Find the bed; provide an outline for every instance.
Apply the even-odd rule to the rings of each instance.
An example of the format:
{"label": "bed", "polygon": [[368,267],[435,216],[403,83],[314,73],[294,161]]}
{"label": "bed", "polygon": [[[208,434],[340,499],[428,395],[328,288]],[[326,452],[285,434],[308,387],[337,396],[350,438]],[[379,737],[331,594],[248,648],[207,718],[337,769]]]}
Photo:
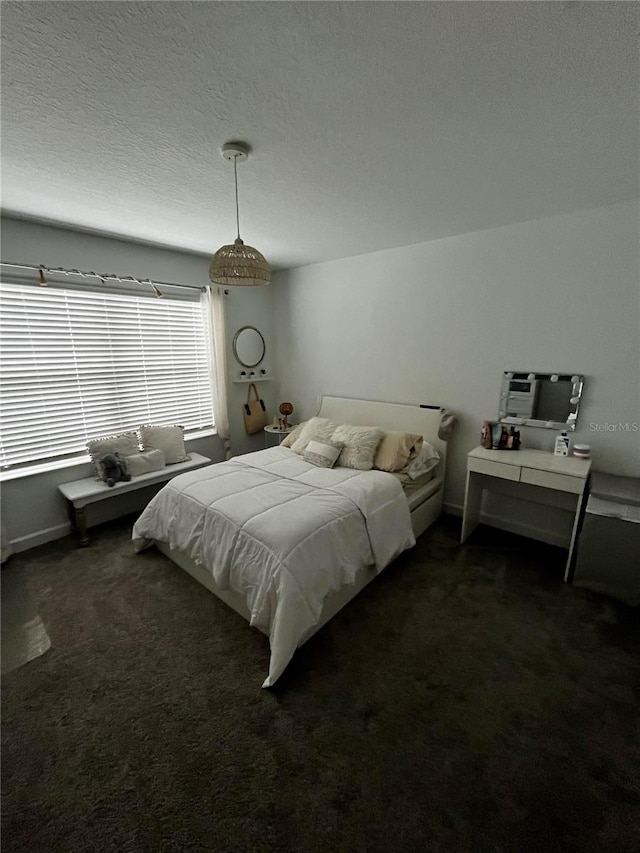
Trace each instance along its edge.
{"label": "bed", "polygon": [[339,423],[417,433],[437,451],[440,459],[428,482],[406,493],[395,475],[376,470],[358,471],[348,468],[317,468],[286,447],[274,447],[174,477],[154,498],[134,525],[133,538],[137,551],[153,545],[269,638],[271,649],[269,671],[262,687],[273,687],[298,648],[314,634],[434,522],[441,513],[447,444],[439,435],[442,413],[440,407],[394,404],[324,396],[317,415]]}

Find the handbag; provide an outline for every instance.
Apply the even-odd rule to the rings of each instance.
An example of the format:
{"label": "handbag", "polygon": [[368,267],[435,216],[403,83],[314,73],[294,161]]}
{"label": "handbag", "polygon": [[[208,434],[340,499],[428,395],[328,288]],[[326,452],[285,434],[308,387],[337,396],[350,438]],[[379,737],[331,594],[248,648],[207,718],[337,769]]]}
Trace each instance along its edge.
{"label": "handbag", "polygon": [[[268,423],[268,418],[264,402],[259,397],[255,384],[251,383],[248,390],[247,401],[243,406],[243,416],[246,432],[250,435],[261,432]],[[252,389],[256,399],[251,399]]]}

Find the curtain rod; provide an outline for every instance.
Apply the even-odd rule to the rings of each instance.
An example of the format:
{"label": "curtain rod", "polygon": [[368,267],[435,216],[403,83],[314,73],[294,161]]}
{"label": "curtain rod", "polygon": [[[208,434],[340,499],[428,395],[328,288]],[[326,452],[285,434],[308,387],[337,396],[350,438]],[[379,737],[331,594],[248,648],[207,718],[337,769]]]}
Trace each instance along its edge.
{"label": "curtain rod", "polygon": [[76,269],[52,268],[42,265],[22,264],[0,261],[1,266],[35,271],[40,273],[40,283],[45,287],[47,283],[43,273],[59,273],[67,276],[71,275],[86,278],[96,278],[105,283],[110,280],[123,283],[127,282],[150,286],[158,296],[163,295],[156,289],[161,286],[168,287],[179,287],[197,290],[205,291],[207,287],[186,284],[158,281],[153,281],[147,278],[142,280],[132,276],[121,276],[114,274],[99,274],[95,272],[80,271]]}

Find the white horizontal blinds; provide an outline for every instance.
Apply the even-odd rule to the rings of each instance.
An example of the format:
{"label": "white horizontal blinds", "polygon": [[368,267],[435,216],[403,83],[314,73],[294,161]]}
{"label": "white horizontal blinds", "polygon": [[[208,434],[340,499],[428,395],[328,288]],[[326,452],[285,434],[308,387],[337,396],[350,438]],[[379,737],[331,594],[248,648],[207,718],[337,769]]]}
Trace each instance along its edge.
{"label": "white horizontal blinds", "polygon": [[179,423],[189,432],[213,426],[211,388],[208,372],[208,328],[199,302],[140,296],[2,283],[0,287],[0,465],[6,467],[82,453],[88,439],[149,423],[162,424]]}

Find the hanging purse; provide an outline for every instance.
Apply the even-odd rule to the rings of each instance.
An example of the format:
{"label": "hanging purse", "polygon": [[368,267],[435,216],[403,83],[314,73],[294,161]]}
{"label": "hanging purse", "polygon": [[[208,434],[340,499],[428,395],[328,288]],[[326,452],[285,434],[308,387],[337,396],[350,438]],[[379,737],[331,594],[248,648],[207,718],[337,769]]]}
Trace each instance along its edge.
{"label": "hanging purse", "polygon": [[[268,423],[268,418],[264,402],[259,397],[255,384],[251,383],[248,390],[247,401],[243,406],[243,417],[246,431],[249,435],[261,432]],[[251,399],[252,389],[256,399]]]}

